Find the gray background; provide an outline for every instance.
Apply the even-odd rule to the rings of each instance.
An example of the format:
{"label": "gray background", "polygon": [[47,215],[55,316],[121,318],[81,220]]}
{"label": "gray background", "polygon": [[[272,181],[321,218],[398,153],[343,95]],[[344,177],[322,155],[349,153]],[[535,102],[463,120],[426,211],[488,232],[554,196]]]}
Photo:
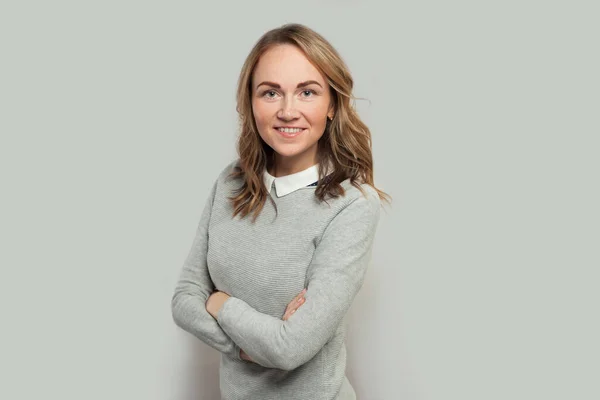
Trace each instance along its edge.
{"label": "gray background", "polygon": [[265,31],[290,21],[304,23],[323,34],[344,56],[356,81],[357,110],[372,130],[376,184],[395,198],[382,215],[367,281],[352,308],[348,338],[348,374],[362,400],[600,399],[600,325],[598,319],[599,216],[599,11],[592,1],[266,2],[118,1],[3,2],[0,8],[0,169],[2,176],[0,314],[1,399],[218,399],[218,353],[173,325],[169,301],[210,187],[220,170],[235,157],[236,118],[234,96],[239,69],[251,46]]}

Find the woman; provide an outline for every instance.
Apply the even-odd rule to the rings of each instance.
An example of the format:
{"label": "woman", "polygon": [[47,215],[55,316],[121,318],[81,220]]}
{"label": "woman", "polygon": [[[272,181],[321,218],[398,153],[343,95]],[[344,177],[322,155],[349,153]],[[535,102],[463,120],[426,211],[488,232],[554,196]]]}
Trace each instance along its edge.
{"label": "woman", "polygon": [[238,82],[237,105],[241,126],[237,149],[239,158],[225,167],[215,181],[204,209],[191,250],[185,262],[172,301],[172,312],[175,323],[221,353],[220,386],[222,399],[303,399],[355,399],[356,395],[346,376],[345,315],[362,284],[371,255],[372,244],[380,214],[381,199],[390,196],[374,187],[370,131],[361,121],[350,103],[353,81],[340,56],[322,36],[300,24],[288,24],[264,34],[247,57]]}

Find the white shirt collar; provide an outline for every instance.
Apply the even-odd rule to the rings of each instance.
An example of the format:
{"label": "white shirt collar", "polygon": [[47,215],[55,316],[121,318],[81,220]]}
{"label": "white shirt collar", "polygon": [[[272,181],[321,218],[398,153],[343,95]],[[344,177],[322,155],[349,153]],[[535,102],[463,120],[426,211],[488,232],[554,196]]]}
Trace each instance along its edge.
{"label": "white shirt collar", "polygon": [[270,193],[273,182],[275,182],[276,193],[277,197],[281,197],[312,184],[318,181],[319,177],[319,165],[318,163],[302,171],[295,173],[279,177],[274,177],[265,169],[263,173],[263,182],[268,192]]}

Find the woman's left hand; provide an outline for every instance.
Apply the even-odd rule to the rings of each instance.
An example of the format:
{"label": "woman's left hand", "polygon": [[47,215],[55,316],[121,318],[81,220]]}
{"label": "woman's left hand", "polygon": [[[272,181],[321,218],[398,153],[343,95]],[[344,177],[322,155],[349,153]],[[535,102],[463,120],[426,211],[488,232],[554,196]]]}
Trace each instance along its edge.
{"label": "woman's left hand", "polygon": [[221,308],[225,302],[230,296],[224,292],[218,291],[214,291],[208,298],[205,305],[207,311],[217,320],[217,315]]}

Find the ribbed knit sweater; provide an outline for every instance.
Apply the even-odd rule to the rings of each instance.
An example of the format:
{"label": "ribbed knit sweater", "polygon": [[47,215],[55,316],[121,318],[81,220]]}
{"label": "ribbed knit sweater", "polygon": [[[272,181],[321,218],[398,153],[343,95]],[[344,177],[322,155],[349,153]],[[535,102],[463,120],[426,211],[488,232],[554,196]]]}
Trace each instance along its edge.
{"label": "ribbed knit sweater", "polygon": [[[269,198],[254,224],[249,216],[232,218],[233,207],[227,198],[242,184],[241,180],[227,177],[240,160],[235,160],[224,168],[214,183],[204,207],[190,251],[184,263],[172,300],[172,313],[175,323],[221,353],[220,368],[220,387],[222,400],[351,400],[357,397],[345,374],[346,362],[345,336],[347,312],[362,284],[369,263],[381,206],[377,192],[370,185],[362,184],[365,196],[347,180],[341,183],[346,192],[343,196],[320,203],[314,194],[316,186],[304,187],[282,197],[270,194],[277,206],[277,213]],[[205,302],[214,289],[230,295],[214,319],[206,310]],[[305,301],[289,319],[282,321],[287,304],[306,287]],[[249,355],[253,362],[240,359],[240,348]]]}

